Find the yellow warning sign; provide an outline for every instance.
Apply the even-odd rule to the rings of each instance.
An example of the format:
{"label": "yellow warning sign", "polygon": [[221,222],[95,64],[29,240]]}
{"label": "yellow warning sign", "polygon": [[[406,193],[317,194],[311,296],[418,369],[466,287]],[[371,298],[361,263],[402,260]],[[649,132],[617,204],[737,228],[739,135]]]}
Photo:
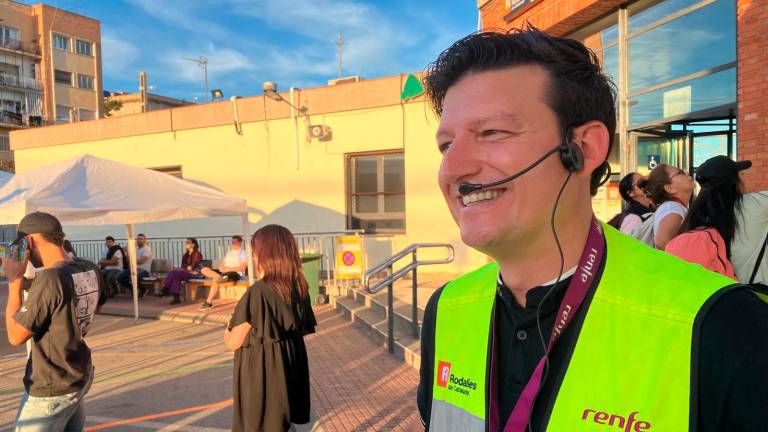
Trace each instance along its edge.
{"label": "yellow warning sign", "polygon": [[337,237],[336,242],[336,271],[338,279],[360,279],[362,276],[362,237],[357,235],[350,235]]}

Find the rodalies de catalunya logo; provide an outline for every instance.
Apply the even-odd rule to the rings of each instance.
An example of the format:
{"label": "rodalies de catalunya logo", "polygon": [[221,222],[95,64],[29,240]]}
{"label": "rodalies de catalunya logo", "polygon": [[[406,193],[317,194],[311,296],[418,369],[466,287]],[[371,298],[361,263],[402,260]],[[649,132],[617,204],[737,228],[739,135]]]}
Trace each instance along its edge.
{"label": "rodalies de catalunya logo", "polygon": [[477,390],[477,383],[470,378],[458,376],[450,372],[452,367],[450,362],[438,361],[437,376],[437,386],[446,388],[450,391],[456,392],[465,395],[469,395],[470,391]]}

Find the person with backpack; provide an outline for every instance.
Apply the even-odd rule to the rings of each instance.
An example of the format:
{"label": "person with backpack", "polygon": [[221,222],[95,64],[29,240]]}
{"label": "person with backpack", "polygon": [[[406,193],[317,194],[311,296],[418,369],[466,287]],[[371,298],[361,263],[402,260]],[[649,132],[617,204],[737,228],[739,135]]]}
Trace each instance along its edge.
{"label": "person with backpack", "polygon": [[666,251],[689,261],[696,262],[709,269],[738,280],[746,284],[768,284],[768,263],[765,258],[765,252],[768,236],[768,191],[749,193],[745,193],[746,187],[740,174],[751,167],[751,161],[734,161],[725,156],[716,156],[705,161],[697,170],[696,179],[702,189],[692,205],[681,230],[682,234],[667,244]]}
{"label": "person with backpack", "polygon": [[652,202],[646,195],[644,191],[639,187],[640,182],[645,178],[635,171],[624,176],[619,184],[619,191],[622,198],[626,205],[625,209],[609,221],[608,224],[626,234],[630,234],[641,226],[644,221],[653,215]]}
{"label": "person with backpack", "polygon": [[[667,164],[660,164],[652,170],[647,179],[641,180],[640,185],[656,206],[656,210],[652,219],[652,227],[653,236],[652,245],[658,249],[664,250],[668,242],[678,234],[688,211],[688,205],[694,189],[694,179],[683,170]],[[651,222],[649,218],[637,232],[647,232],[647,224]]]}

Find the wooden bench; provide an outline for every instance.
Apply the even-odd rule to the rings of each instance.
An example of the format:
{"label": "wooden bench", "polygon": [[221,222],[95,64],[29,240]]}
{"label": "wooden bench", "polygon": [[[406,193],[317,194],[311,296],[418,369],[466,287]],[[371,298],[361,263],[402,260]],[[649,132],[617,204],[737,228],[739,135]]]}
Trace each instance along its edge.
{"label": "wooden bench", "polygon": [[[198,298],[205,299],[209,293],[207,289],[213,284],[213,279],[190,279],[184,283],[183,293],[187,302],[198,300]],[[230,300],[239,300],[245,293],[249,285],[247,279],[236,282],[225,282],[219,283],[219,291],[218,298]],[[202,291],[202,297],[200,295]]]}

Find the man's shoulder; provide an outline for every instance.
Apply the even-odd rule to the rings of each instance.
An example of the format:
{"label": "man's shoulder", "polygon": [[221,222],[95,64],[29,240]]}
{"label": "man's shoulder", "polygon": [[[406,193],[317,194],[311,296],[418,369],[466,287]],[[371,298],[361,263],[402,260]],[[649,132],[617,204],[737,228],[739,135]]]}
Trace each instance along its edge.
{"label": "man's shoulder", "polygon": [[[764,347],[765,334],[768,333],[768,303],[750,288],[744,285],[738,285],[713,298],[708,307],[704,308],[701,314],[698,318],[702,327],[702,337],[711,345],[731,346],[727,351],[747,353],[755,346]],[[768,349],[761,348],[760,352],[768,361]]]}

